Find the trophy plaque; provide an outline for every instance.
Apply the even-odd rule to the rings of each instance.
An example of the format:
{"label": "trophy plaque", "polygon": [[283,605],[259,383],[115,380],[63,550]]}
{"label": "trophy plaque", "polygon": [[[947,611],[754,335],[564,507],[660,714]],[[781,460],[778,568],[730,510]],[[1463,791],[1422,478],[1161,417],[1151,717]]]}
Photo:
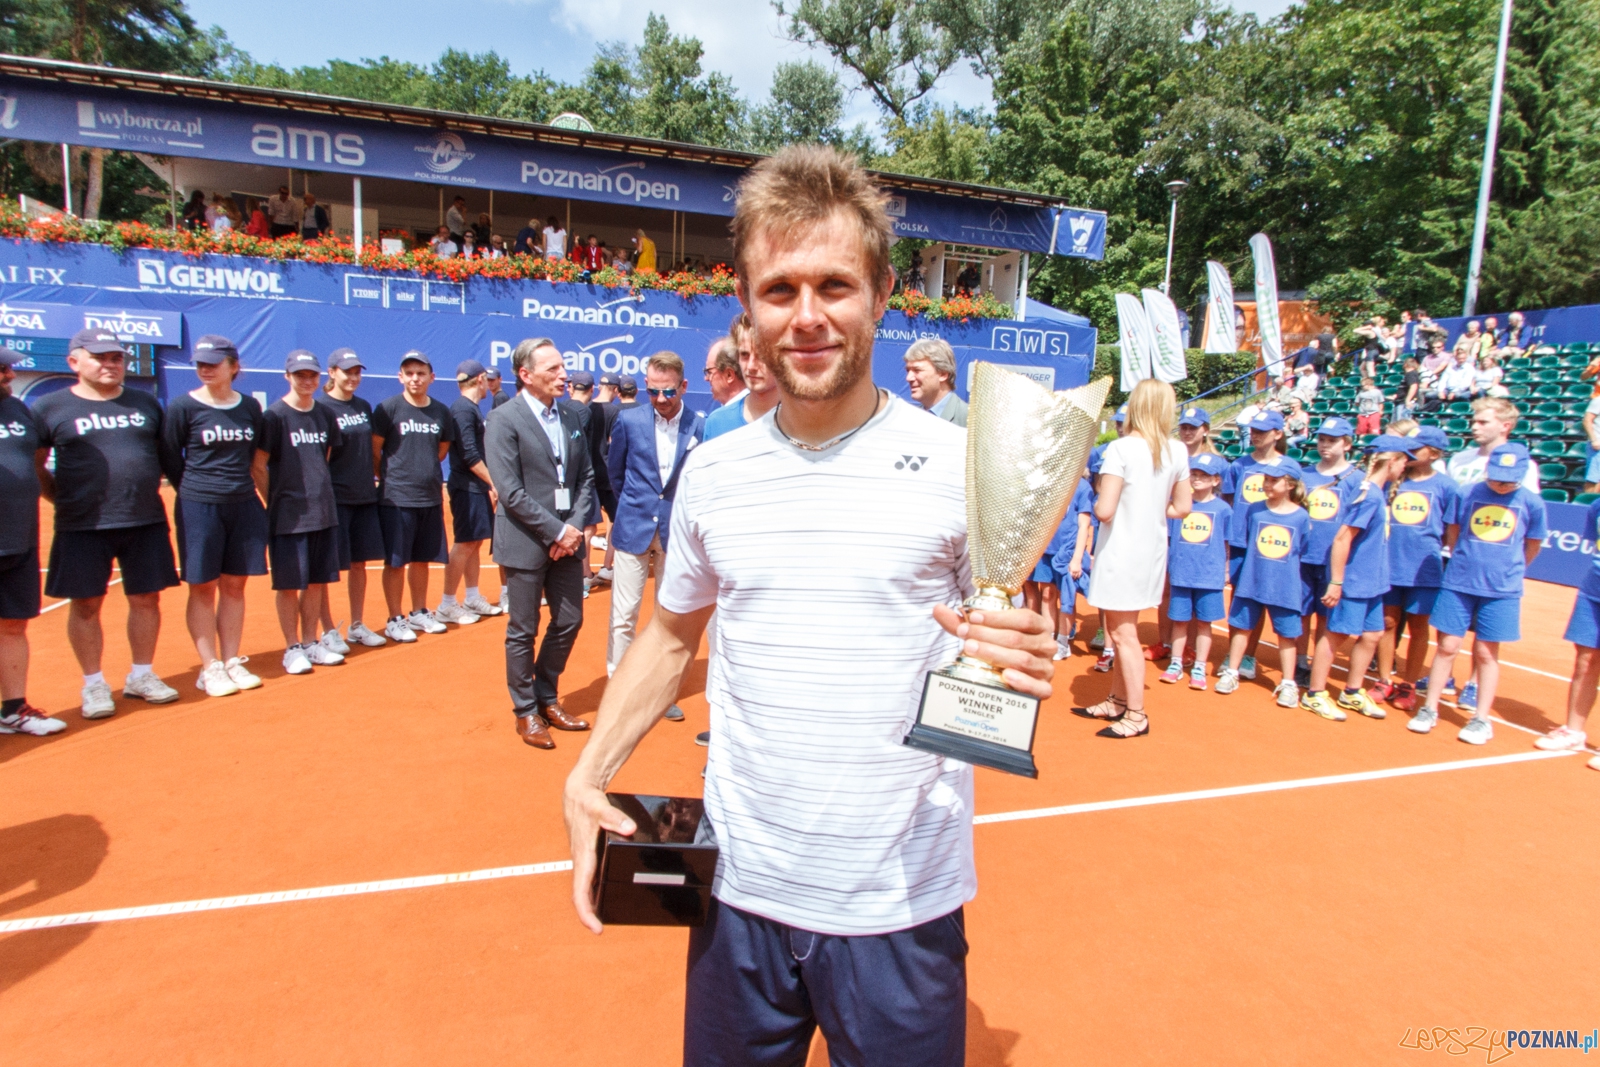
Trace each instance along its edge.
{"label": "trophy plaque", "polygon": [[[1097,421],[1111,384],[1109,377],[1072,390],[1053,392],[1029,378],[980,361],[974,367],[967,422],[966,491],[969,554],[976,593],[964,602],[962,611],[1008,610],[1059,526],[1084,471],[1097,431]],[[1038,777],[1032,751],[1039,700],[1005,686],[1000,670],[964,654],[954,662],[927,675],[917,719],[903,744],[1014,774]]]}
{"label": "trophy plaque", "polygon": [[597,842],[597,864],[593,891],[598,919],[607,925],[702,926],[706,919],[719,852],[710,821],[706,819],[702,799],[607,793],[607,800],[634,821],[637,830],[630,837],[602,829]]}

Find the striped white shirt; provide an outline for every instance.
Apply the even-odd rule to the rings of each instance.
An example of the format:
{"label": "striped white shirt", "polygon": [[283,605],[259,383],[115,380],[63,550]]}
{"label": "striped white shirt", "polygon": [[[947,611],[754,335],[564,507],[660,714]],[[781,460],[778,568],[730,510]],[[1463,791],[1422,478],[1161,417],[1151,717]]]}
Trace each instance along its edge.
{"label": "striped white shirt", "polygon": [[713,893],[729,905],[796,927],[827,934],[868,935],[900,930],[946,914],[972,898],[977,888],[972,847],[973,775],[969,765],[901,745],[917,713],[926,673],[955,659],[960,644],[932,620],[934,604],[956,605],[972,591],[966,543],[964,430],[895,399],[851,439],[820,455],[795,448],[775,427],[773,413],[706,443],[689,455],[680,477],[660,603],[681,614],[716,604],[717,634],[707,683],[712,735],[704,797],[722,851]]}

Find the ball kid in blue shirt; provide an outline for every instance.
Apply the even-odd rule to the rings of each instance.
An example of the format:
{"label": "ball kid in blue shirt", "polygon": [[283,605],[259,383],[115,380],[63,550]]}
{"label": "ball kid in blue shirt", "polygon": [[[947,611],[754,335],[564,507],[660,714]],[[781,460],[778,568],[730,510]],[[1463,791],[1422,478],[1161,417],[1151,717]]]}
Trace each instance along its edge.
{"label": "ball kid in blue shirt", "polygon": [[1248,540],[1237,573],[1229,615],[1230,642],[1227,662],[1218,672],[1217,693],[1233,693],[1238,687],[1241,663],[1252,633],[1270,614],[1279,649],[1283,676],[1275,691],[1280,706],[1293,706],[1299,695],[1294,680],[1294,639],[1300,632],[1300,558],[1309,530],[1309,517],[1302,505],[1304,498],[1300,464],[1286,457],[1261,471],[1263,499],[1248,508],[1245,524]]}
{"label": "ball kid in blue shirt", "polygon": [[[1434,470],[1433,465],[1449,448],[1448,437],[1437,427],[1424,425],[1408,436],[1418,446],[1395,490],[1390,506],[1389,551],[1391,589],[1385,598],[1385,633],[1377,651],[1377,673],[1381,681],[1367,690],[1374,700],[1387,700],[1397,709],[1411,713],[1419,702],[1413,683],[1421,679],[1429,648],[1429,623],[1444,571],[1443,544],[1446,527],[1456,522],[1459,490],[1454,480]],[[1410,633],[1406,661],[1398,684],[1391,683],[1397,642],[1402,630]]]}
{"label": "ball kid in blue shirt", "polygon": [[[1569,689],[1567,719],[1535,742],[1537,748],[1550,751],[1582,751],[1587,744],[1586,722],[1595,702],[1597,688],[1600,684],[1600,552],[1595,552],[1579,588],[1564,637],[1575,645],[1575,661]],[[1600,544],[1600,499],[1589,504],[1583,528],[1587,539]],[[1600,755],[1589,762],[1591,768],[1600,770]]]}
{"label": "ball kid in blue shirt", "polygon": [[1230,584],[1235,584],[1246,546],[1246,517],[1249,507],[1264,500],[1263,471],[1284,462],[1286,458],[1278,449],[1284,438],[1284,422],[1281,413],[1274,411],[1261,411],[1248,426],[1251,452],[1233,461],[1223,476],[1220,493],[1232,508],[1228,534],[1230,565]]}
{"label": "ball kid in blue shirt", "polygon": [[[1056,660],[1070,657],[1070,639],[1075,628],[1076,596],[1085,573],[1082,561],[1090,538],[1090,514],[1094,497],[1088,478],[1080,480],[1063,518],[1023,591],[1025,606],[1052,619],[1057,638]],[[1061,617],[1062,613],[1068,616],[1064,623]]]}
{"label": "ball kid in blue shirt", "polygon": [[1214,495],[1225,468],[1225,460],[1213,453],[1198,453],[1189,458],[1189,472],[1193,495],[1192,509],[1186,519],[1169,519],[1168,575],[1170,586],[1168,617],[1172,623],[1187,623],[1171,629],[1171,659],[1160,680],[1175,684],[1182,679],[1184,648],[1193,641],[1194,664],[1190,674],[1190,688],[1204,690],[1211,642],[1211,623],[1225,617],[1223,591],[1227,578],[1227,527],[1232,508]]}
{"label": "ball kid in blue shirt", "polygon": [[1481,745],[1494,736],[1489,721],[1498,680],[1499,643],[1520,639],[1520,603],[1526,566],[1537,556],[1548,530],[1543,498],[1520,486],[1531,464],[1525,446],[1513,442],[1493,449],[1487,461],[1486,480],[1464,489],[1457,505],[1457,521],[1447,527],[1445,538],[1453,553],[1444,573],[1431,621],[1439,636],[1429,680],[1426,703],[1407,725],[1413,732],[1428,733],[1437,722],[1437,706],[1445,679],[1467,632],[1475,633],[1474,660],[1477,670],[1478,702],[1474,717],[1458,733],[1459,740]]}

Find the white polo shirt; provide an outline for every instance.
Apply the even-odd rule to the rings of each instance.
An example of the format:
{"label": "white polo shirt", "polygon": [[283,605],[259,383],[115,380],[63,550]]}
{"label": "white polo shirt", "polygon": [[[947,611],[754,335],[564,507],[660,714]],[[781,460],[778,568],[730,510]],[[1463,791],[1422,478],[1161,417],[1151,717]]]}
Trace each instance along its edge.
{"label": "white polo shirt", "polygon": [[871,935],[904,929],[954,911],[977,891],[972,845],[973,774],[970,765],[902,745],[917,711],[926,673],[955,659],[961,642],[942,631],[931,616],[934,604],[956,605],[973,591],[966,548],[965,430],[894,398],[852,438],[822,454],[803,451],[783,438],[770,412],[740,433],[722,435],[691,452],[680,475],[660,604],[682,614],[716,604],[717,636],[707,683],[712,735],[704,797],[722,852],[713,893],[729,905],[805,930],[842,935]]}

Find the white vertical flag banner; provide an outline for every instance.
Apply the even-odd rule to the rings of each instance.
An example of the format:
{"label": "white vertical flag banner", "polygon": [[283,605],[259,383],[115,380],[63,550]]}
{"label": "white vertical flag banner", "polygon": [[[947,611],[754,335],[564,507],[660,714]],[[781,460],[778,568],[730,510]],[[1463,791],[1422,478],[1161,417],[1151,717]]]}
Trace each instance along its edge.
{"label": "white vertical flag banner", "polygon": [[1180,381],[1187,376],[1180,321],[1175,305],[1165,294],[1153,289],[1143,289],[1141,293],[1154,344],[1153,360],[1155,376],[1168,383]]}
{"label": "white vertical flag banner", "polygon": [[1207,261],[1209,291],[1204,352],[1216,354],[1225,354],[1238,352],[1235,304],[1230,272],[1221,262]]}
{"label": "white vertical flag banner", "polygon": [[1122,391],[1129,392],[1140,381],[1153,376],[1152,366],[1154,346],[1151,328],[1145,310],[1138,297],[1125,293],[1117,293],[1116,300],[1119,334]]}
{"label": "white vertical flag banner", "polygon": [[1263,233],[1257,233],[1249,241],[1254,263],[1256,316],[1261,343],[1261,353],[1264,366],[1276,377],[1284,358],[1274,258],[1269,238]]}

